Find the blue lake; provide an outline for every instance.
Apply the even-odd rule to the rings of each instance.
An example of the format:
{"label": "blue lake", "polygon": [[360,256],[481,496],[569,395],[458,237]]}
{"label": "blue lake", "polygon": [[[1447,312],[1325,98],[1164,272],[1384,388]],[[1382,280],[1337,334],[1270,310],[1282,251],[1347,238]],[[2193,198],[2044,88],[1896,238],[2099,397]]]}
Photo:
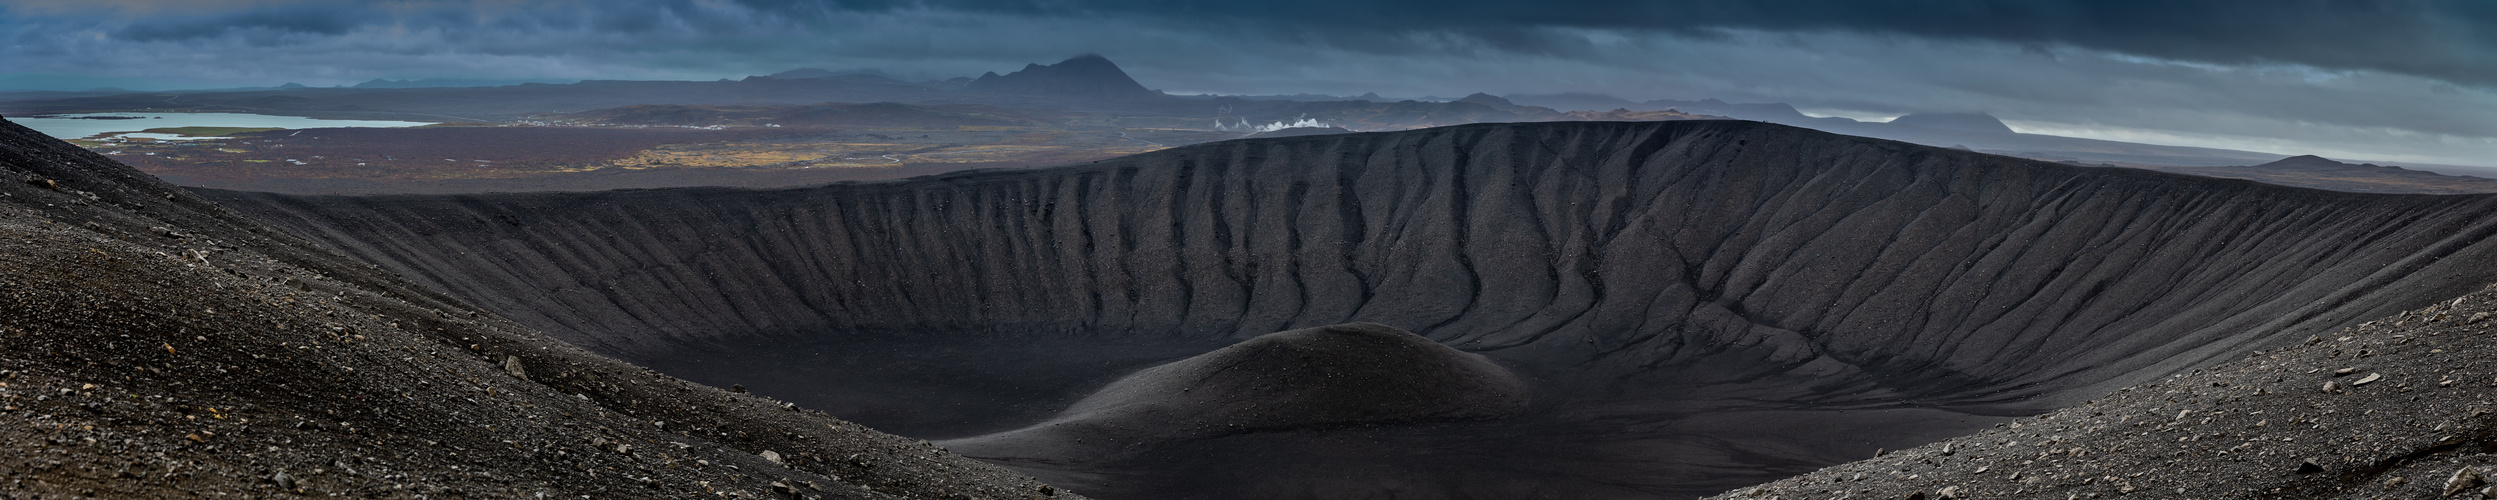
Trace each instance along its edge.
{"label": "blue lake", "polygon": [[[137,132],[148,129],[178,127],[234,127],[300,129],[311,128],[360,127],[387,128],[420,126],[434,124],[429,122],[318,119],[298,117],[231,113],[95,113],[62,115],[56,118],[8,118],[14,122],[59,139],[76,139],[108,134]],[[190,138],[160,134],[130,134],[130,136],[163,139],[211,139],[204,137]],[[141,117],[137,119],[81,119],[76,117]]]}

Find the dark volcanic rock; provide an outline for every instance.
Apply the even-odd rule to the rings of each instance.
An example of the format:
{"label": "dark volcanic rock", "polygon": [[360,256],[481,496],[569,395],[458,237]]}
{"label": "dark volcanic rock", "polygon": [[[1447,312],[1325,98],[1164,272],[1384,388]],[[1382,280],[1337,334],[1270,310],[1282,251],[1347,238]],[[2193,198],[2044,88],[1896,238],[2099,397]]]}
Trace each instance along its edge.
{"label": "dark volcanic rock", "polygon": [[1535,404],[1510,419],[1250,433],[1186,441],[1087,471],[1128,497],[1442,495],[1680,496],[1716,492],[1975,430],[2249,351],[2452,297],[2497,278],[2487,237],[2497,233],[2497,197],[2365,196],[2124,169],[2079,168],[1746,122],[1484,124],[1413,131],[1231,141],[1045,170],[969,172],[896,182],[782,190],[691,189],[564,194],[338,197],[211,193],[216,198],[571,341],[720,386],[732,382],[931,439],[995,433],[1043,421],[1120,376],[1269,332],[1358,321],[1396,325],[1511,368],[1535,390]]}

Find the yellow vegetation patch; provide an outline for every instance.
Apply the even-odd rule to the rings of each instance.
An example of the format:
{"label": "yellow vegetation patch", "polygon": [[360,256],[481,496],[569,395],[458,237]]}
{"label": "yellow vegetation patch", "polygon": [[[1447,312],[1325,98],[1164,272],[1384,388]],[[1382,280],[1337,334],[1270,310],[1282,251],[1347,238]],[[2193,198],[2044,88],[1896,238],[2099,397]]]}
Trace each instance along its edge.
{"label": "yellow vegetation patch", "polygon": [[[799,167],[803,168],[846,167],[886,167],[910,164],[984,163],[1020,161],[1035,156],[1068,152],[1067,146],[1028,144],[939,145],[882,143],[728,143],[723,144],[673,145],[647,150],[631,158],[616,161],[599,167],[643,168],[666,167],[723,168],[761,167]],[[1114,154],[1128,154],[1160,148],[1140,147],[1109,151]]]}
{"label": "yellow vegetation patch", "polygon": [[769,166],[841,160],[850,157],[870,157],[882,162],[880,155],[909,150],[918,147],[904,144],[869,143],[714,143],[700,144],[669,145],[644,151],[634,157],[612,162],[608,166],[628,168],[675,167],[729,168]]}

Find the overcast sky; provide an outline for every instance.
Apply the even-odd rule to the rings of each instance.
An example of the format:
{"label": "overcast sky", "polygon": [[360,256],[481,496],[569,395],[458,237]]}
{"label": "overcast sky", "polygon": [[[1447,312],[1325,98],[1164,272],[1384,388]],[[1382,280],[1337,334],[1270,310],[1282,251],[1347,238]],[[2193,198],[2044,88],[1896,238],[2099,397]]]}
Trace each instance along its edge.
{"label": "overcast sky", "polygon": [[350,84],[375,78],[535,80],[733,78],[797,68],[878,69],[911,78],[970,76],[1091,52],[1116,60],[1146,86],[1175,93],[1440,95],[1593,92],[1640,100],[1661,98],[1790,103],[1810,113],[1876,119],[1921,111],[1983,111],[2028,132],[2386,161],[2497,165],[2497,1],[1750,0],[1578,1],[1452,0],[1358,1],[1044,0],[474,0],[470,1],[0,0],[0,89],[170,88]]}

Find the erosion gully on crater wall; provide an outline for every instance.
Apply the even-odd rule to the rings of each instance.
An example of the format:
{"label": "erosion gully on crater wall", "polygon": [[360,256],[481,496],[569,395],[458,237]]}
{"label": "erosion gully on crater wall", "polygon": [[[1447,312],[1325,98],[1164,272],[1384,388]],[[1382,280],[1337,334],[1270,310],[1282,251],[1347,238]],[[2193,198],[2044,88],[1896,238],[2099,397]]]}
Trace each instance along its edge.
{"label": "erosion gully on crater wall", "polygon": [[2070,404],[2180,369],[2459,295],[2497,278],[2487,237],[2497,230],[2497,197],[2345,194],[2126,169],[2073,167],[1749,122],[1481,124],[1411,131],[1228,141],[1049,169],[963,172],[901,181],[773,190],[698,188],[585,193],[338,197],[206,192],[221,202],[570,341],[700,382],[741,385],[906,436],[968,439],[1047,421],[1121,376],[1272,332],[1358,321],[1400,328],[1508,368],[1524,381],[1531,403],[1508,417],[1300,426],[1161,440],[1134,434],[1128,457],[1000,460],[1085,494],[1111,498],[1692,496],[1765,481],[1950,436]]}

